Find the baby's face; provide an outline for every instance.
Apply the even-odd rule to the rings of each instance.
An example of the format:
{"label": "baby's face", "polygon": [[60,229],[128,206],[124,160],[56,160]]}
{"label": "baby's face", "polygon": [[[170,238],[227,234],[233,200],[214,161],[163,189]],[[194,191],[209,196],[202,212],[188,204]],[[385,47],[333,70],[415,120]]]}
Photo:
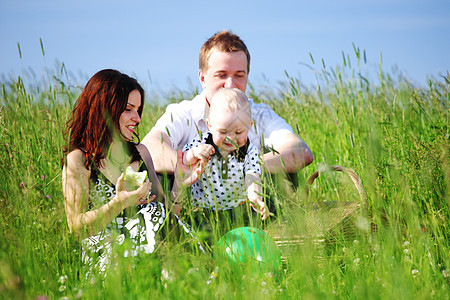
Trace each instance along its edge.
{"label": "baby's face", "polygon": [[232,152],[245,145],[250,127],[251,129],[252,122],[249,114],[239,111],[234,112],[219,110],[211,110],[209,116],[208,125],[209,129],[212,134],[214,142],[217,146],[222,155]]}

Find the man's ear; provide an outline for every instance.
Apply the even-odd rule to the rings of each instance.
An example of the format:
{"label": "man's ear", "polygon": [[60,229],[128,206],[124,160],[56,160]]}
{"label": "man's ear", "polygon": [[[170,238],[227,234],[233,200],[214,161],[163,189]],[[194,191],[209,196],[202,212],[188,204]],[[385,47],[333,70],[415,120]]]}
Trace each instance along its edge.
{"label": "man's ear", "polygon": [[206,87],[205,76],[207,75],[201,70],[200,69],[198,73],[199,79],[203,89],[207,88]]}

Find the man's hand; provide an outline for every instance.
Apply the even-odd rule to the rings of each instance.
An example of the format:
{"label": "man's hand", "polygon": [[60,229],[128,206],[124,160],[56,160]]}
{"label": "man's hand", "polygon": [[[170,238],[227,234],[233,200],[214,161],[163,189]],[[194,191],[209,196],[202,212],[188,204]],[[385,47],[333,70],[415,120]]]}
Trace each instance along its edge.
{"label": "man's hand", "polygon": [[183,153],[180,149],[177,152],[177,162],[174,173],[175,179],[174,185],[176,185],[179,187],[188,187],[195,183],[203,172],[204,170],[204,165],[199,160],[196,164],[188,166],[183,163]]}
{"label": "man's hand", "polygon": [[190,166],[186,166],[183,162],[183,153],[181,150],[177,150],[177,163],[175,168],[174,177],[174,182],[171,194],[173,209],[174,213],[178,215],[181,211],[184,194],[186,188],[190,186],[197,181],[204,170],[200,160],[196,165]]}

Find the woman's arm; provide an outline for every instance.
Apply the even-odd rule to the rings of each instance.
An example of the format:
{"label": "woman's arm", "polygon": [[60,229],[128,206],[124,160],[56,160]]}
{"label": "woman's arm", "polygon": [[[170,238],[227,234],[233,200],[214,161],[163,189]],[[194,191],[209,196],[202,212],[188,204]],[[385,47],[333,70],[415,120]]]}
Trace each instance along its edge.
{"label": "woman's arm", "polygon": [[151,187],[150,182],[146,181],[141,187],[134,191],[128,193],[123,187],[123,173],[119,178],[116,185],[116,196],[106,204],[97,209],[88,211],[89,191],[89,181],[90,171],[85,168],[85,154],[80,150],[74,150],[67,155],[67,164],[63,168],[62,180],[66,214],[70,231],[80,238],[91,236],[105,228],[121,211],[132,205],[143,204],[147,201],[140,202],[141,198],[146,198]]}

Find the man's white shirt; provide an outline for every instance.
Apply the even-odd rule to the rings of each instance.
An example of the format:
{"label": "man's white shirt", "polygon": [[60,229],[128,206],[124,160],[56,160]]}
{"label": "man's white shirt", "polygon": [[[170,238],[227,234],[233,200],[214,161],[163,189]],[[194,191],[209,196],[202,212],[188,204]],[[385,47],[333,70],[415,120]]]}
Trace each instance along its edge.
{"label": "man's white shirt", "polygon": [[[207,115],[209,111],[205,96],[205,91],[190,100],[184,100],[179,103],[169,104],[165,112],[156,123],[152,130],[159,130],[167,134],[172,143],[172,147],[177,150],[181,149],[188,143],[201,133],[207,132],[208,128],[206,123]],[[252,99],[249,99],[254,124],[250,130],[248,136],[251,143],[260,149],[263,146],[269,148],[274,147],[281,142],[279,139],[286,133],[293,133],[292,127],[282,118],[277,115],[268,105],[261,103],[256,104]]]}

